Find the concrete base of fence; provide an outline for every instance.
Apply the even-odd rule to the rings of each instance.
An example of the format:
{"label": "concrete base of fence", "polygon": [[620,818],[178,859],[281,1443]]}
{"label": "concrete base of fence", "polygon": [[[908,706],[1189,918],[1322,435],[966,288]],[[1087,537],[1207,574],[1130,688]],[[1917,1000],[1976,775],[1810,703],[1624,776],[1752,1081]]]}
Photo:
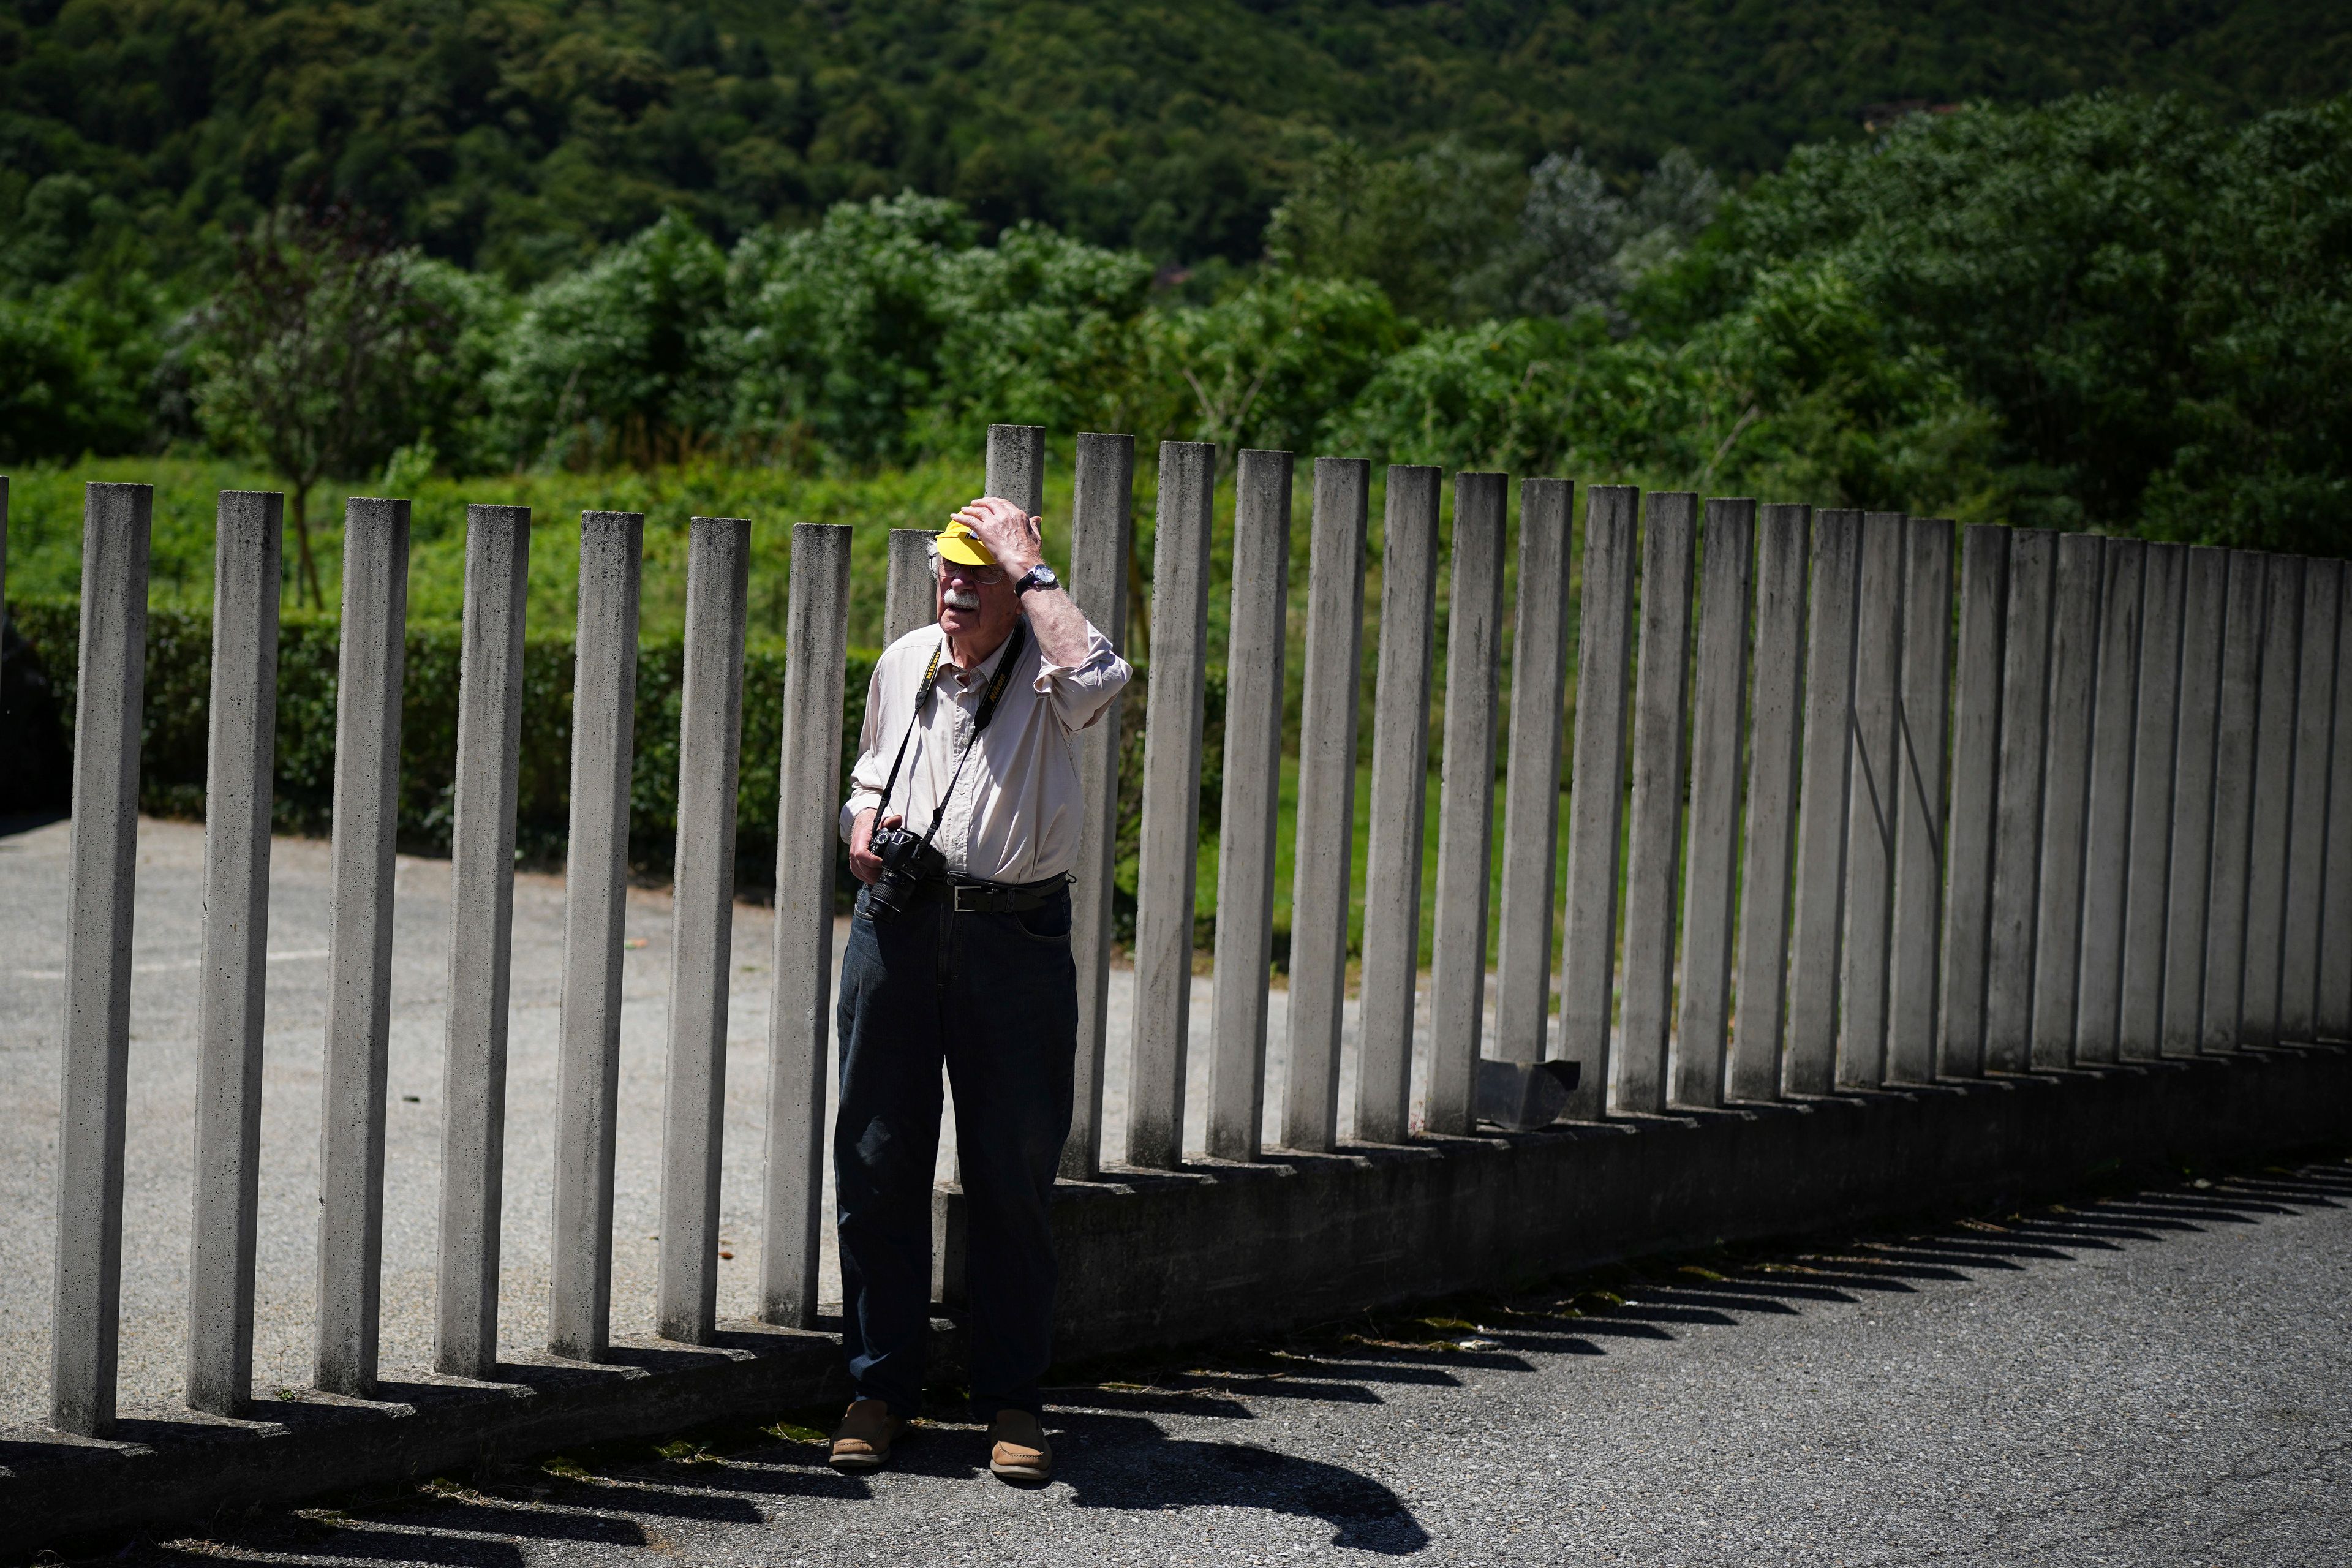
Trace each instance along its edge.
{"label": "concrete base of fence", "polygon": [[[1113,1168],[1100,1183],[1062,1183],[1054,1217],[1063,1271],[1057,1350],[1066,1363],[1266,1331],[1461,1291],[1504,1288],[1601,1263],[2063,1194],[2105,1176],[2177,1176],[2181,1168],[2352,1142],[2352,1048],[2274,1047],[2219,1056],[1926,1086],[1307,1155],[1275,1152],[1257,1163],[1196,1163],[1172,1173]],[[0,1551],[20,1552],[83,1534],[229,1518],[247,1509],[723,1421],[759,1418],[847,1396],[835,1336],[738,1323],[707,1349],[651,1341],[616,1343],[610,1365],[553,1361],[500,1364],[496,1381],[387,1382],[374,1402],[320,1395],[261,1403],[248,1421],[131,1410],[112,1442],[67,1437],[43,1430],[0,1430]],[[952,1305],[961,1293],[962,1194],[940,1190],[940,1295]],[[960,1334],[934,1331],[934,1380],[959,1378]]]}
{"label": "concrete base of fence", "polygon": [[496,1381],[384,1381],[372,1401],[320,1394],[256,1403],[247,1420],[230,1420],[182,1412],[125,1410],[113,1440],[74,1438],[42,1430],[0,1430],[0,1552],[12,1553],[88,1533],[111,1535],[174,1521],[200,1531],[211,1521],[231,1521],[250,1507],[473,1469],[486,1461],[516,1460],[614,1440],[645,1437],[722,1420],[771,1419],[789,1409],[847,1398],[848,1384],[836,1335],[731,1323],[709,1348],[648,1341],[615,1342],[608,1363],[551,1361],[499,1364]]}
{"label": "concrete base of fence", "polygon": [[[2352,1050],[2325,1046],[2248,1050],[2224,1056],[1984,1079],[1389,1146],[1350,1146],[1330,1154],[1271,1153],[1259,1163],[1194,1163],[1175,1173],[1112,1169],[1099,1184],[1063,1184],[1054,1219],[1061,1270],[1056,1352],[1066,1362],[1289,1328],[1379,1307],[1533,1281],[1592,1265],[2064,1194],[2109,1174],[2177,1177],[2182,1168],[2352,1141]],[[940,1189],[943,1299],[960,1298],[963,1194]]]}

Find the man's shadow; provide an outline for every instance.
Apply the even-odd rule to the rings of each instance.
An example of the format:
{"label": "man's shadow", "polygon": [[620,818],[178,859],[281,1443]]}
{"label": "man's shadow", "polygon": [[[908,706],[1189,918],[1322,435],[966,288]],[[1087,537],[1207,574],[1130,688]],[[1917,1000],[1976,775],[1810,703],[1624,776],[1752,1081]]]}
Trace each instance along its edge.
{"label": "man's shadow", "polygon": [[1233,1507],[1319,1518],[1333,1529],[1332,1544],[1394,1555],[1416,1553],[1431,1541],[1399,1497],[1386,1486],[1340,1466],[1292,1457],[1249,1444],[1171,1438],[1151,1420],[1139,1416],[1056,1408],[1048,1422],[1066,1435],[1055,1476],[1069,1486],[1079,1507],[1152,1510],[1171,1507]]}

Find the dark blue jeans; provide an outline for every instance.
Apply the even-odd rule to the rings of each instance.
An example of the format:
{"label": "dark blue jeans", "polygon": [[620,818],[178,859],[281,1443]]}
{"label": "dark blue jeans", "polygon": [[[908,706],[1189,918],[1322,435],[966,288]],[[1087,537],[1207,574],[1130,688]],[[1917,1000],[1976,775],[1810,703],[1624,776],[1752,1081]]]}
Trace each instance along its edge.
{"label": "dark blue jeans", "polygon": [[844,959],[837,1018],[842,1044],[839,1109],[834,1142],[847,1363],[859,1393],[909,1416],[920,1408],[931,1287],[933,1183],[942,1106],[941,1062],[954,1089],[960,1173],[968,1219],[966,1269],[973,1413],[986,1421],[1003,1406],[1041,1411],[1037,1382],[1049,1362],[1056,1271],[1047,1213],[1061,1152],[1071,1123],[1077,1004],[1066,892],[1025,913],[955,913],[940,903],[919,901],[897,919],[875,922],[861,892]]}

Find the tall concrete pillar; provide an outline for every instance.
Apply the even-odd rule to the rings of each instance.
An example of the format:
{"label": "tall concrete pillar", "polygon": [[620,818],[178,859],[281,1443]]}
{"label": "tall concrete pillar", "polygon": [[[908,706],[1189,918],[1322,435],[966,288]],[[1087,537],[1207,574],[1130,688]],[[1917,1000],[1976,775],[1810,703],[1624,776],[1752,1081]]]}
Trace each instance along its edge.
{"label": "tall concrete pillar", "polygon": [[[2287,854],[2279,1025],[2279,1038],[2299,1044],[2318,1038],[2320,943],[2326,846],[2330,830],[2327,795],[2336,703],[2336,668],[2339,630],[2341,562],[2316,559],[2305,562],[2290,842]],[[2352,833],[2352,822],[2345,822],[2335,830]]]}
{"label": "tall concrete pillar", "polygon": [[373,1389],[378,1364],[385,1104],[410,509],[407,500],[352,498],[347,501],[343,544],[330,935],[330,982],[320,1128],[320,1202],[314,1377],[328,1393],[363,1396]]}
{"label": "tall concrete pillar", "polygon": [[930,554],[935,531],[920,529],[892,529],[889,533],[884,640],[887,647],[911,632],[937,625],[937,586]]}
{"label": "tall concrete pillar", "polygon": [[1152,657],[1150,663],[1135,963],[1134,1060],[1129,1080],[1129,1162],[1143,1167],[1173,1168],[1181,1163],[1194,919],[1200,763],[1205,685],[1207,612],[1215,451],[1210,443],[1161,443],[1152,585]]}
{"label": "tall concrete pillar", "polygon": [[1702,546],[1700,608],[1693,680],[1689,836],[1684,872],[1684,934],[1677,1019],[1668,1063],[1669,1100],[1675,1104],[1712,1107],[1723,1103],[1725,1061],[1730,1034],[1732,960],[1738,891],[1738,836],[1748,673],[1748,646],[1755,547],[1755,505],[1752,500],[1712,499],[1706,502]]}
{"label": "tall concrete pillar", "polygon": [[1937,1068],[1943,1076],[1975,1077],[1984,1071],[1994,866],[2011,531],[2000,525],[1970,525],[1963,534],[1952,740],[1950,809],[1946,832],[1947,873]]}
{"label": "tall concrete pillar", "polygon": [[985,481],[988,494],[1010,500],[1034,517],[1044,513],[1044,480],[1046,458],[1045,426],[990,425],[987,435]]}
{"label": "tall concrete pillar", "polygon": [[566,885],[566,930],[557,1080],[556,1155],[550,1253],[549,1351],[557,1356],[602,1361],[609,1349],[613,1217],[626,886],[644,517],[638,512],[582,512],[572,710],[572,748]]}
{"label": "tall concrete pillar", "polygon": [[446,1375],[490,1377],[497,1368],[505,1100],[519,753],[530,521],[528,507],[469,505],[468,510],[452,844],[452,898],[445,1065],[436,1369]]}
{"label": "tall concrete pillar", "polygon": [[1245,449],[1237,464],[1214,969],[1212,1002],[1208,1148],[1216,1159],[1255,1161],[1261,1151],[1283,710],[1291,513],[1292,454]]}
{"label": "tall concrete pillar", "polygon": [[2196,547],[2186,552],[2179,677],[2179,701],[2175,761],[2160,1050],[2168,1057],[2197,1054],[2202,1036],[2211,875],[2222,647],[2229,596],[2230,553],[2218,548]]}
{"label": "tall concrete pillar", "polygon": [[2052,620],[2057,559],[2056,536],[2044,530],[2013,530],[2011,542],[1993,846],[1993,869],[1986,991],[1983,1065],[1987,1070],[2022,1072],[2031,1066],[2039,910]]}
{"label": "tall concrete pillar", "polygon": [[674,886],[673,949],[664,1125],[656,1324],[660,1336],[689,1343],[711,1344],[716,1331],[717,1262],[745,616],[751,527],[746,520],[698,517],[690,519]]}
{"label": "tall concrete pillar", "polygon": [[2301,626],[2305,574],[2302,557],[2267,554],[2250,836],[2241,1042],[2271,1045],[2278,1040],[2287,870],[2298,721]]}
{"label": "tall concrete pillar", "polygon": [[2206,969],[2199,1048],[2208,1052],[2231,1050],[2243,1040],[2246,954],[2257,781],[2256,752],[2261,738],[2261,680],[2270,591],[2268,558],[2252,551],[2230,552],[2215,735],[2212,809],[2213,826],[2205,955]]}
{"label": "tall concrete pillar", "polygon": [[2070,533],[2060,535],[2052,620],[2051,661],[2044,733],[2042,844],[2035,924],[2032,1062],[2035,1068],[2063,1068],[2073,1065],[2082,936],[2085,833],[2102,593],[2102,538],[2092,534]]}
{"label": "tall concrete pillar", "polygon": [[1940,916],[1944,896],[1947,759],[1953,610],[1954,529],[1950,520],[1912,518],[1906,524],[1903,647],[1893,811],[1896,824],[1885,1079],[1895,1083],[1924,1083],[1936,1077],[1939,1017]]}
{"label": "tall concrete pillar", "polygon": [[1826,509],[1815,516],[1811,545],[1811,582],[1791,944],[1789,1018],[1782,1065],[1782,1091],[1791,1095],[1826,1095],[1834,1086],[1848,824],[1853,660],[1864,513]]}
{"label": "tall concrete pillar", "polygon": [[2138,540],[2107,540],[2102,552],[2099,637],[2090,748],[2089,788],[2085,824],[2078,997],[2074,1032],[2075,1060],[2089,1064],[2118,1060],[2137,712],[2145,547]]}
{"label": "tall concrete pillar", "polygon": [[102,1436],[113,1429],[116,1408],[131,973],[149,557],[153,492],[148,485],[92,483],[86,487],[68,901],[62,1096],[58,1134],[50,1424],[67,1433]]}
{"label": "tall concrete pillar", "polygon": [[1885,1077],[1898,790],[1904,781],[1900,760],[1900,713],[1906,519],[1902,513],[1870,512],[1863,520],[1856,602],[1845,861],[1845,921],[1835,1075],[1839,1087],[1876,1088]]}
{"label": "tall concrete pillar", "polygon": [[1336,1142],[1356,779],[1370,463],[1361,459],[1320,458],[1316,460],[1299,752],[1288,1009],[1288,1059],[1283,1116],[1283,1144],[1306,1152],[1328,1152]]}
{"label": "tall concrete pillar", "polygon": [[1475,1075],[1483,1035],[1507,500],[1507,476],[1501,473],[1458,473],[1456,480],[1449,605],[1439,843],[1433,937],[1433,1029],[1425,1118],[1428,1131],[1465,1135],[1473,1130]]}
{"label": "tall concrete pillar", "polygon": [[1581,582],[1565,921],[1561,961],[1563,1001],[1556,1057],[1580,1064],[1579,1086],[1570,1097],[1565,1115],[1575,1120],[1600,1120],[1605,1112],[1610,1065],[1626,750],[1628,684],[1632,663],[1637,490],[1633,486],[1588,487]]}
{"label": "tall concrete pillar", "polygon": [[[1111,893],[1117,854],[1118,795],[1122,695],[1076,741],[1086,825],[1073,898],[1073,956],[1078,985],[1078,1048],[1074,1081],[1072,1130],[1063,1150],[1060,1173],[1070,1180],[1093,1180],[1100,1173],[1104,1078],[1113,910]],[[1133,437],[1088,433],[1077,437],[1069,552],[1072,597],[1096,627],[1123,654],[1127,649],[1128,568],[1131,547]]]}
{"label": "tall concrete pillar", "polygon": [[190,1252],[186,1401],[192,1408],[223,1415],[237,1415],[250,1400],[276,705],[282,496],[274,492],[222,491],[218,503],[206,784],[204,954],[200,974],[194,1206]]}
{"label": "tall concrete pillar", "polygon": [[2352,569],[2343,572],[2334,683],[2335,700],[2328,780],[2327,832],[2321,909],[2316,1032],[2322,1039],[2352,1040]]}
{"label": "tall concrete pillar", "polygon": [[1800,759],[1802,661],[1808,604],[1810,507],[1774,503],[1762,508],[1758,552],[1749,771],[1743,844],[1736,1006],[1726,1092],[1733,1100],[1769,1100],[1780,1095]]}
{"label": "tall concrete pillar", "polygon": [[1361,972],[1356,1134],[1364,1142],[1401,1142],[1408,1136],[1410,1078],[1419,947],[1428,715],[1438,542],[1440,468],[1397,465],[1388,470],[1382,562],[1383,576]]}
{"label": "tall concrete pillar", "polygon": [[1572,482],[1556,478],[1522,480],[1508,750],[1506,775],[1497,965],[1497,1058],[1529,1065],[1544,1059],[1549,1026],[1562,728],[1571,586]]}
{"label": "tall concrete pillar", "polygon": [[1648,498],[1643,541],[1626,877],[1621,1037],[1610,1059],[1610,1110],[1633,1114],[1663,1112],[1667,1100],[1667,1056],[1676,940],[1697,498],[1692,492],[1653,492]]}
{"label": "tall concrete pillar", "polygon": [[835,846],[850,580],[851,528],[805,523],[793,527],[782,716],[765,1169],[761,1315],[763,1321],[796,1328],[815,1327],[827,1083],[832,1056]]}
{"label": "tall concrete pillar", "polygon": [[2180,665],[2186,549],[2174,543],[2142,545],[2138,661],[2136,681],[2130,817],[2116,1034],[2118,1060],[2151,1060],[2159,1054],[2165,987],[2166,921],[2168,905],[2176,745],[2179,721]]}

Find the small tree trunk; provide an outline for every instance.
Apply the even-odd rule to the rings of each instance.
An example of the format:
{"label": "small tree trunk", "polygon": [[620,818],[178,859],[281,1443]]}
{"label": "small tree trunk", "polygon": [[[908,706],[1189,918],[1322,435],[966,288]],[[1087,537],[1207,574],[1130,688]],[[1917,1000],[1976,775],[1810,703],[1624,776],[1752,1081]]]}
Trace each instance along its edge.
{"label": "small tree trunk", "polygon": [[323,602],[312,552],[307,516],[307,504],[310,485],[298,482],[292,486],[291,502],[298,546],[298,598],[306,598],[312,610],[322,609]]}

